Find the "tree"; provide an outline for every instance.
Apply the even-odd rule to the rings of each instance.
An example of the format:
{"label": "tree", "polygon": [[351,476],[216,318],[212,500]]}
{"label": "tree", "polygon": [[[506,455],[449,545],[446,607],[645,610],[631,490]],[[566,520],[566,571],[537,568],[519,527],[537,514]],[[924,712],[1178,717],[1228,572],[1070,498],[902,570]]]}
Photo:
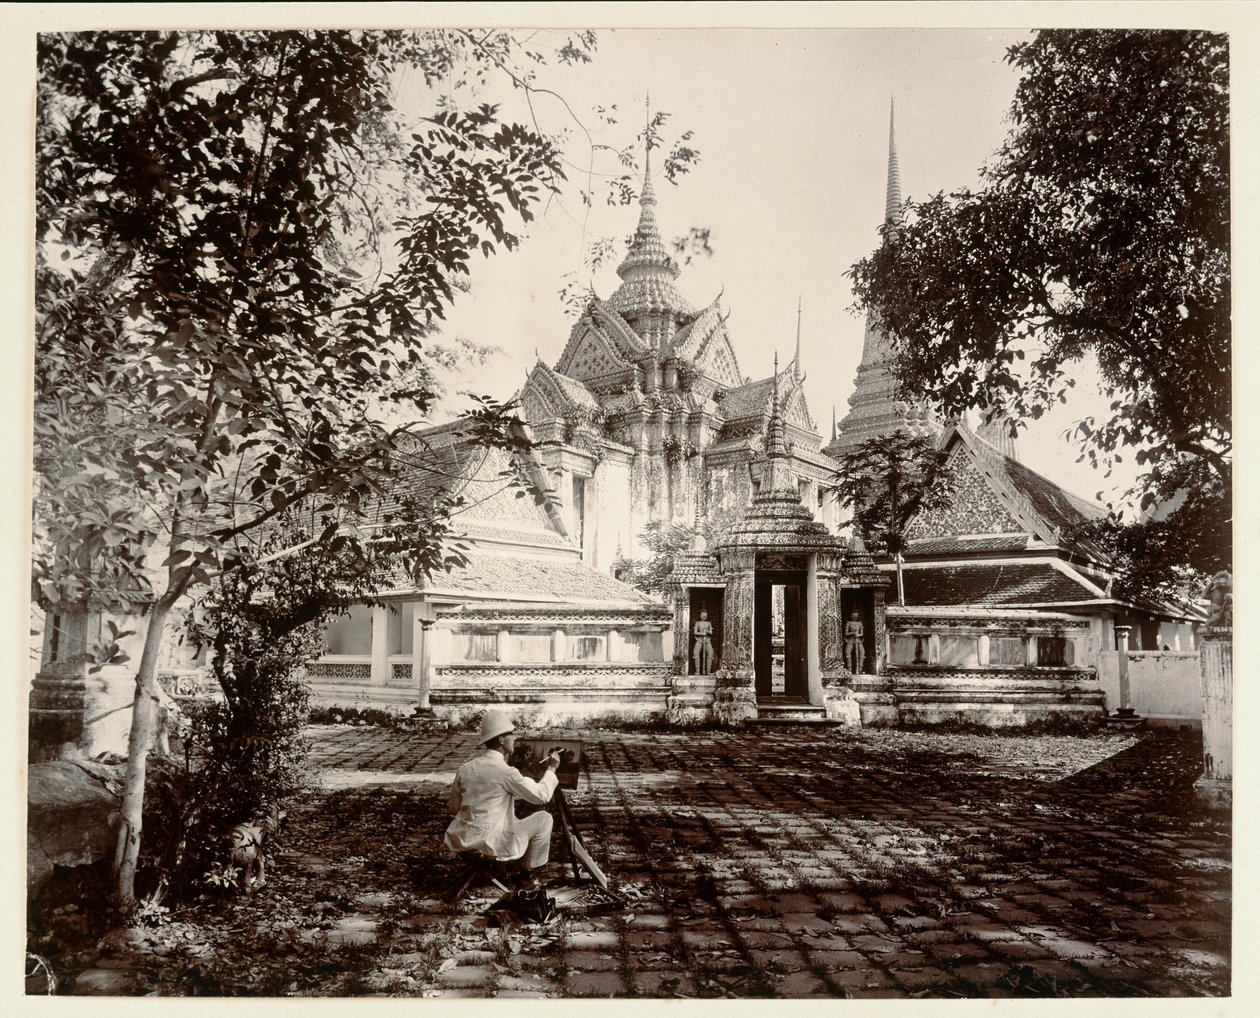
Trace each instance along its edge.
{"label": "tree", "polygon": [[1146,585],[1187,566],[1212,572],[1230,561],[1231,483],[1229,89],[1228,48],[1225,36],[1189,31],[1055,31],[1043,31],[1009,50],[1006,59],[1023,73],[1010,111],[1014,126],[976,191],[962,190],[907,207],[902,220],[890,226],[879,249],[850,270],[858,302],[894,337],[895,369],[904,391],[933,399],[948,419],[973,409],[1006,417],[1016,427],[1065,399],[1078,373],[1096,363],[1111,416],[1082,419],[1069,433],[1090,463],[1108,465],[1130,454],[1145,471],[1128,497],[1141,513],[1162,515],[1162,522],[1124,523],[1118,509],[1110,526],[1141,568],[1129,578]]}
{"label": "tree", "polygon": [[[168,889],[179,895],[204,890],[205,881],[231,881],[218,847],[222,833],[258,814],[278,810],[307,779],[304,730],[308,722],[310,693],[304,678],[305,664],[321,653],[325,624],[357,603],[377,603],[376,592],[390,584],[390,574],[405,546],[382,541],[309,543],[312,521],[288,510],[260,537],[256,561],[227,573],[215,581],[188,616],[187,633],[196,646],[210,649],[209,664],[223,697],[191,707],[185,739],[185,766],[162,768],[149,784],[144,826],[156,829],[156,848],[151,850],[157,884],[149,900],[159,904]],[[446,551],[446,564],[461,564],[466,560],[458,548]],[[433,511],[447,511],[439,500]]]}
{"label": "tree", "polygon": [[872,437],[845,453],[836,475],[839,504],[853,510],[853,526],[872,549],[882,549],[892,556],[896,564],[898,603],[905,604],[902,566],[906,529],[917,513],[947,507],[953,495],[955,480],[947,452],[937,447],[933,438],[899,430],[888,435]]}
{"label": "tree", "polygon": [[[528,223],[538,202],[564,180],[555,141],[530,127],[501,121],[493,105],[461,111],[442,103],[418,124],[407,125],[390,100],[394,75],[402,67],[419,68],[431,85],[462,58],[483,71],[522,52],[507,34],[286,31],[46,35],[39,39],[37,212],[36,515],[35,595],[48,606],[94,603],[148,610],[145,642],[138,668],[115,882],[120,904],[133,903],[148,748],[152,740],[156,659],[169,616],[182,597],[259,560],[259,536],[294,505],[306,506],[320,527],[297,547],[336,549],[394,540],[404,569],[421,572],[440,560],[441,525],[423,505],[401,505],[385,516],[371,511],[406,462],[398,443],[407,426],[389,428],[366,411],[371,399],[423,412],[430,394],[398,383],[400,369],[419,364],[423,341],[453,299],[473,255],[517,245],[510,218]],[[501,407],[486,404],[474,423],[483,437],[517,449]],[[584,41],[559,54],[570,61],[590,49]],[[156,547],[166,556],[156,574],[146,567]]]}
{"label": "tree", "polygon": [[618,558],[614,564],[615,574],[624,582],[649,595],[664,599],[676,557],[689,550],[695,534],[694,528],[680,524],[666,524],[658,519],[645,524],[640,538],[650,555],[646,558]]}

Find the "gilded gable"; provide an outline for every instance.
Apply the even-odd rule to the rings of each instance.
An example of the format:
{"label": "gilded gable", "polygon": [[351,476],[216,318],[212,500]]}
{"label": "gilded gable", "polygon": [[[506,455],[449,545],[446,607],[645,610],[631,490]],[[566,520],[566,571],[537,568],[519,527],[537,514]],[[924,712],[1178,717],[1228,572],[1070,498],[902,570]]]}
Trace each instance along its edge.
{"label": "gilded gable", "polygon": [[727,338],[722,333],[720,341],[710,341],[697,360],[697,366],[703,374],[713,379],[723,386],[734,387],[743,384]]}
{"label": "gilded gable", "polygon": [[570,344],[564,355],[558,363],[556,370],[572,378],[583,379],[595,378],[621,370],[626,366],[626,361],[618,352],[612,341],[596,326],[588,325]]}
{"label": "gilded gable", "polygon": [[952,458],[957,482],[954,495],[949,506],[939,510],[920,512],[911,523],[907,531],[907,539],[916,539],[966,534],[989,534],[1025,532],[1026,528],[1012,515],[992,488],[982,472],[965,451],[960,451]]}

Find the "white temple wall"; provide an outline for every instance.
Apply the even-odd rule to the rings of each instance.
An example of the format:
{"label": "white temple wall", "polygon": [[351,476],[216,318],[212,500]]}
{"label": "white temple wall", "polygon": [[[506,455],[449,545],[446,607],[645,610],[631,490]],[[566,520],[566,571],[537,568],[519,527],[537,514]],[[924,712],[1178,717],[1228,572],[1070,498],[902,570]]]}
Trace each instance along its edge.
{"label": "white temple wall", "polygon": [[[1199,652],[1189,651],[1129,651],[1128,658],[1129,703],[1141,717],[1153,722],[1181,726],[1199,726],[1203,715],[1202,685]],[[1113,711],[1121,705],[1119,694],[1119,655],[1116,650],[1102,652],[1098,665],[1098,678],[1105,695],[1108,710]]]}
{"label": "white temple wall", "polygon": [[619,553],[629,556],[632,552],[632,506],[629,456],[609,453],[605,456],[596,469],[592,481],[593,490],[588,489],[591,498],[587,506],[587,524],[594,532],[589,539],[592,552],[589,564],[600,572],[610,573]]}

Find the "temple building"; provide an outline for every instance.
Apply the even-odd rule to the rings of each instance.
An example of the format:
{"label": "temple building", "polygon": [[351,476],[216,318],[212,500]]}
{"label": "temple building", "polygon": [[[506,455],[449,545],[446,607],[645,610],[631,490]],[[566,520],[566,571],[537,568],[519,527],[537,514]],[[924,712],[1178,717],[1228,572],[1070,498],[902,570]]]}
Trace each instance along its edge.
{"label": "temple building", "polygon": [[820,451],[822,441],[805,396],[797,330],[797,355],[785,370],[754,381],[742,374],[719,295],[698,310],[675,287],[680,271],[662,241],[656,221],[656,203],[649,162],[640,200],[640,216],[627,253],[617,270],[622,283],[607,299],[593,298],[572,329],[563,353],[553,368],[539,360],[518,397],[584,560],[595,568],[610,571],[618,557],[642,555],[644,528],[652,522],[690,526],[698,514],[713,531],[725,528],[741,513],[764,480],[766,435],[772,411],[772,391],[779,385],[788,469],[802,501],[818,521],[833,528],[837,521],[833,460]]}
{"label": "temple building", "polygon": [[[612,295],[588,301],[554,366],[538,360],[517,397],[533,452],[514,459],[477,447],[460,423],[414,433],[415,456],[431,467],[408,480],[413,495],[462,497],[454,536],[467,551],[468,565],[417,583],[403,578],[373,606],[362,605],[328,627],[324,654],[307,668],[317,698],[327,703],[431,710],[452,717],[504,705],[527,724],[574,723],[593,717],[667,718],[676,723],[827,719],[866,724],[967,722],[1003,726],[1096,717],[1120,706],[1147,702],[1149,716],[1198,722],[1199,700],[1194,607],[1126,603],[1112,597],[1110,564],[1074,531],[1104,512],[1097,502],[1076,497],[1021,463],[1001,429],[943,425],[928,408],[897,399],[887,335],[869,321],[848,412],[824,444],[806,398],[798,313],[795,357],[763,378],[744,375],[719,294],[698,307],[681,293],[679,271],[659,233],[649,151],[637,222]],[[894,562],[847,531],[836,502],[839,458],[868,439],[901,429],[938,436],[960,480],[951,505],[912,520],[902,567],[906,603],[892,603]],[[124,745],[133,677],[123,666],[87,672],[84,654],[111,620],[87,610],[51,618],[31,697],[32,732],[47,730],[49,746],[73,740],[92,751]],[[692,548],[675,560],[665,600],[648,597],[614,576],[618,560],[645,555],[644,532],[651,523],[692,529]],[[206,693],[206,668],[173,642],[163,653],[159,678],[175,698]],[[891,113],[885,223],[901,218],[900,174]],[[508,479],[544,496],[516,499]],[[124,650],[140,659],[135,636]]]}
{"label": "temple building", "polygon": [[[1112,571],[1104,553],[1075,535],[1081,527],[1107,515],[1101,503],[1074,495],[1022,463],[1004,421],[986,421],[975,432],[959,421],[946,428],[929,407],[899,398],[888,334],[869,318],[848,411],[823,451],[837,460],[869,440],[898,431],[935,436],[958,480],[948,508],[920,513],[909,525],[902,567],[905,603],[888,607],[886,661],[877,678],[854,682],[866,720],[931,723],[956,720],[991,725],[1021,724],[1073,716],[1089,717],[1120,704],[1119,673],[1129,667],[1129,650],[1149,655],[1134,662],[1162,687],[1150,701],[1172,718],[1193,707],[1198,681],[1194,629],[1200,614],[1194,606],[1123,602],[1111,596]],[[891,107],[884,229],[893,230],[903,214],[894,115]],[[875,552],[876,565],[889,574],[896,568],[888,555]]]}

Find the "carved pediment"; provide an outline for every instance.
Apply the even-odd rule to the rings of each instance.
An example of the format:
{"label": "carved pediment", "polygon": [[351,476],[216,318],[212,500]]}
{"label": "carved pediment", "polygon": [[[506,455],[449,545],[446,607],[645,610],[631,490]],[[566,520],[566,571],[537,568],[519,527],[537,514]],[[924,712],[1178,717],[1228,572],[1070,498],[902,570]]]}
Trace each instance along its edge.
{"label": "carved pediment", "polygon": [[723,386],[732,387],[740,385],[742,380],[739,374],[737,362],[723,328],[718,336],[712,337],[702,351],[696,363],[697,368],[705,375]]}
{"label": "carved pediment", "polygon": [[809,411],[802,387],[798,386],[791,391],[782,402],[782,414],[786,422],[811,433],[817,430]]}
{"label": "carved pediment", "polygon": [[598,325],[587,324],[580,333],[574,335],[556,367],[558,372],[572,378],[584,379],[601,377],[625,368],[626,361],[613,342]]}

